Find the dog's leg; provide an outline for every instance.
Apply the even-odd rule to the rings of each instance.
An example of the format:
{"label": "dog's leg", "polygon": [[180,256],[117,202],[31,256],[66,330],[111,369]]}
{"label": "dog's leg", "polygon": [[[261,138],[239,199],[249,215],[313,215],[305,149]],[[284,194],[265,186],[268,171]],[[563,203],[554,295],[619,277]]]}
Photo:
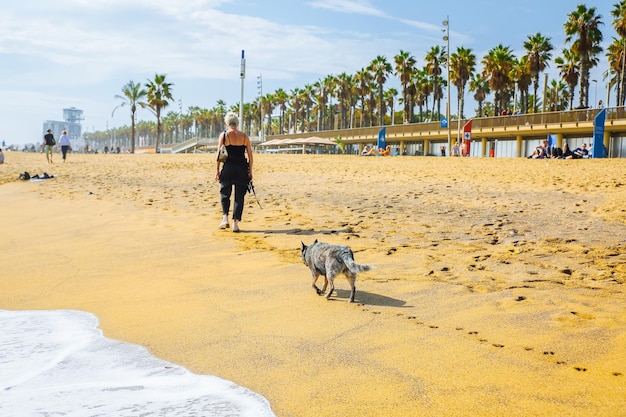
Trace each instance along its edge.
{"label": "dog's leg", "polygon": [[326,276],[324,276],[324,284],[321,290],[321,294],[324,294],[326,291],[328,284],[328,280]]}
{"label": "dog's leg", "polygon": [[350,303],[354,302],[356,290],[355,284],[357,275],[356,273],[351,273],[346,275],[350,284],[351,290],[349,301]]}
{"label": "dog's leg", "polygon": [[[323,291],[319,289],[316,285],[316,282],[320,274],[312,273],[312,287],[316,292],[319,295],[323,295],[324,293]],[[325,286],[324,287],[325,289]]]}
{"label": "dog's leg", "polygon": [[327,283],[329,284],[329,288],[327,294],[326,293],[326,297],[328,300],[331,296],[334,290],[334,276],[329,276],[331,277],[327,277]]}

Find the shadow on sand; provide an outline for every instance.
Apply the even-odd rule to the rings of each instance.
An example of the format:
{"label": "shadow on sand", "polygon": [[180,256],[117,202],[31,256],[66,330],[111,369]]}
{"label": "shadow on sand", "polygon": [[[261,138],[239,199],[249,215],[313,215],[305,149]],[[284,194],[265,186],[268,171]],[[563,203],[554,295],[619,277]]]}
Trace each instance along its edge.
{"label": "shadow on sand", "polygon": [[294,228],[292,229],[285,229],[253,230],[241,230],[240,233],[248,233],[271,234],[301,235],[306,236],[320,234],[326,235],[348,233],[354,233],[353,229],[349,228],[344,229],[326,230],[319,230]]}
{"label": "shadow on sand", "polygon": [[[360,304],[374,306],[403,307],[409,307],[405,301],[381,295],[363,291],[360,291],[357,286],[355,301],[356,304]],[[350,290],[339,289],[335,288],[333,295],[330,299],[330,301],[347,301],[350,295]]]}

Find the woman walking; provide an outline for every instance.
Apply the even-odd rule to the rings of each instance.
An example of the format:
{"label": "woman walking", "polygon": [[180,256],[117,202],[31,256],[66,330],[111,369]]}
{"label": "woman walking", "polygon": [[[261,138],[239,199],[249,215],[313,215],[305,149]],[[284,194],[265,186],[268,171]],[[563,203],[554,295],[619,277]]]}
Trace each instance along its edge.
{"label": "woman walking", "polygon": [[67,130],[63,130],[59,140],[61,146],[63,163],[65,163],[66,159],[67,152],[71,149],[71,146],[69,137],[67,134]]}
{"label": "woman walking", "polygon": [[235,191],[233,213],[233,223],[232,232],[240,232],[239,223],[242,218],[244,203],[244,198],[247,191],[248,183],[253,179],[253,155],[249,137],[238,129],[239,119],[237,115],[233,112],[228,112],[224,119],[227,130],[220,135],[218,146],[218,155],[219,149],[223,144],[228,152],[228,157],[220,172],[220,161],[217,162],[216,180],[220,181],[220,194],[223,219],[219,226],[220,229],[226,229],[230,227],[229,222],[230,199],[232,194],[233,186]]}

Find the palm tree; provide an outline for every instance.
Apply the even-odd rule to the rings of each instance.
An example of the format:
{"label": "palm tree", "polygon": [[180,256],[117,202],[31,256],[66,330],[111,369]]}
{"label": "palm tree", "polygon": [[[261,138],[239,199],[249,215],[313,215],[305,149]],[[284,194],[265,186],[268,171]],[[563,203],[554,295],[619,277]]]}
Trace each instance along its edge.
{"label": "palm tree", "polygon": [[[214,107],[210,109],[210,130],[212,134],[211,136],[219,136],[220,132],[224,131],[224,125],[223,118],[227,111],[227,104],[223,99],[218,99]],[[239,111],[234,111],[237,113]]]}
{"label": "palm tree", "polygon": [[515,58],[509,46],[499,45],[491,49],[483,58],[482,62],[483,66],[483,70],[482,74],[485,79],[489,79],[489,86],[494,92],[494,109],[496,113],[506,108],[510,94],[510,90],[512,83],[510,76],[511,70],[514,64]]}
{"label": "palm tree", "polygon": [[624,106],[626,95],[626,50],[626,0],[621,0],[613,5],[613,9],[610,13],[614,18],[612,23],[615,30],[621,39],[614,39],[609,48],[608,53],[610,68],[616,75],[613,81],[616,85],[616,102],[618,106]]}
{"label": "palm tree", "polygon": [[464,104],[465,88],[467,83],[472,76],[475,70],[476,58],[471,49],[459,47],[456,52],[451,54],[450,58],[451,74],[451,80],[457,89],[457,95],[459,106],[459,119],[464,119]]}
{"label": "palm tree", "polygon": [[351,75],[344,72],[337,76],[337,96],[341,113],[341,120],[339,128],[346,128],[348,125],[348,110],[351,106],[353,90],[354,90],[354,81]]}
{"label": "palm tree", "polygon": [[[428,98],[432,92],[431,85],[426,68],[420,69],[415,68],[412,79],[412,83],[414,87],[414,97],[412,100],[419,108],[419,120],[421,123],[424,119],[422,115],[425,107],[428,114]],[[411,110],[411,115],[413,114],[413,110]]]}
{"label": "palm tree", "polygon": [[385,112],[386,114],[386,108],[390,108],[390,113],[391,125],[395,125],[394,118],[394,108],[395,100],[398,94],[398,90],[392,87],[388,89],[384,92],[384,98],[383,100]]}
{"label": "palm tree", "polygon": [[562,49],[563,56],[556,57],[554,61],[559,71],[562,80],[568,85],[569,99],[569,109],[573,110],[573,104],[575,89],[578,83],[580,74],[580,58],[576,53],[569,49]]}
{"label": "palm tree", "polygon": [[115,95],[114,98],[123,100],[122,103],[117,106],[113,109],[112,118],[117,108],[128,106],[130,107],[131,117],[131,153],[135,153],[135,114],[138,106],[145,109],[150,105],[142,100],[147,97],[147,91],[143,89],[141,85],[131,80],[122,88],[122,95]]}
{"label": "palm tree", "polygon": [[324,113],[323,114],[324,118],[328,116],[328,120],[327,129],[332,130],[334,129],[334,110],[332,102],[332,99],[335,93],[337,86],[337,81],[336,77],[332,75],[327,75],[322,81],[322,90],[323,102],[328,104],[328,115],[326,113],[326,107],[323,108]]}
{"label": "palm tree", "polygon": [[409,92],[409,86],[411,82],[412,76],[416,63],[415,58],[408,52],[400,50],[399,54],[394,57],[395,69],[395,74],[399,77],[402,88],[403,116],[403,120],[409,120],[409,114],[411,103]]}
{"label": "palm tree", "polygon": [[447,65],[445,48],[441,48],[440,46],[434,46],[426,55],[425,59],[426,63],[426,72],[431,78],[432,82],[433,102],[432,112],[434,115],[436,102],[438,102],[437,108],[440,115],[440,100],[443,96],[440,85],[437,85],[441,79],[442,70],[442,66]]}
{"label": "palm tree", "polygon": [[608,46],[606,55],[609,62],[609,68],[607,76],[609,80],[610,85],[616,85],[616,100],[617,106],[624,106],[624,100],[624,80],[623,73],[624,75],[625,41],[622,39],[613,38],[613,42]]}
{"label": "palm tree", "polygon": [[287,104],[289,97],[287,93],[284,89],[280,88],[273,93],[274,103],[280,111],[279,116],[280,135],[284,133],[283,125],[284,127],[284,118],[285,112],[287,108]]}
{"label": "palm tree", "polygon": [[315,101],[317,105],[316,107],[317,113],[317,131],[323,130],[324,126],[323,127],[324,110],[326,103],[326,97],[324,97],[324,89],[322,81],[318,79],[313,85],[314,95]]}
{"label": "palm tree", "polygon": [[[273,95],[270,93],[268,93],[259,99],[261,104],[263,114],[267,116],[268,120],[267,121],[267,127],[265,131],[265,135],[270,135],[272,126],[271,125],[272,120],[271,116],[274,109],[274,103],[275,101]],[[261,124],[263,127],[263,122]]]}
{"label": "palm tree", "polygon": [[371,73],[367,69],[363,68],[356,73],[354,77],[356,84],[356,93],[359,97],[361,104],[361,114],[359,127],[363,127],[367,115],[366,110],[367,102],[367,98],[370,93],[369,87],[371,82]]}
{"label": "palm tree", "polygon": [[550,84],[548,88],[549,108],[550,111],[562,111],[566,109],[568,104],[569,96],[570,95],[567,86],[563,81],[551,80]]}
{"label": "palm tree", "polygon": [[382,126],[384,121],[383,100],[383,86],[386,81],[387,77],[392,71],[392,67],[391,65],[384,56],[379,55],[369,64],[368,70],[372,73],[378,87],[379,120],[379,125]]}
{"label": "palm tree", "polygon": [[[544,36],[539,33],[533,35],[529,35],[523,45],[527,52],[526,57],[527,55],[529,69],[532,76],[534,89],[533,92],[534,97],[537,97],[537,92],[539,84],[539,74],[545,70],[549,66],[549,62],[552,56],[551,52],[554,48],[550,41],[550,38]],[[537,103],[535,99],[534,113],[538,112]]]}
{"label": "palm tree", "polygon": [[589,71],[598,61],[593,59],[602,51],[600,44],[603,38],[599,26],[603,24],[601,20],[601,15],[596,15],[596,8],[592,7],[588,9],[586,5],[580,4],[576,9],[568,14],[568,20],[564,25],[566,37],[565,40],[566,43],[573,41],[571,48],[580,58],[580,99],[579,106],[582,108],[588,108],[589,88]]}
{"label": "palm tree", "polygon": [[481,74],[477,73],[470,79],[469,90],[474,92],[473,98],[477,101],[478,105],[477,116],[482,118],[483,114],[483,103],[490,92],[489,80]]}
{"label": "palm tree", "polygon": [[312,122],[311,109],[315,103],[314,99],[315,97],[315,90],[313,85],[309,84],[305,84],[304,88],[302,92],[304,111],[304,115],[306,122],[306,132],[311,131],[311,126]]}
{"label": "palm tree", "polygon": [[[296,133],[298,129],[298,118],[302,104],[301,99],[301,89],[296,88],[291,91],[289,98],[290,106],[293,111],[293,132]],[[288,132],[290,132],[289,127],[288,125]]]}
{"label": "palm tree", "polygon": [[519,96],[518,100],[520,104],[520,110],[523,114],[527,112],[529,103],[528,98],[529,94],[528,91],[529,87],[532,82],[531,75],[528,63],[528,56],[523,56],[519,61],[515,59],[510,75],[511,79],[515,82],[519,91]]}
{"label": "palm tree", "polygon": [[166,74],[155,74],[154,80],[149,80],[145,85],[147,92],[148,103],[155,113],[157,120],[157,133],[155,149],[158,153],[159,151],[160,140],[162,135],[161,114],[161,110],[169,105],[169,100],[173,100],[171,93],[171,88],[174,84],[166,82]]}

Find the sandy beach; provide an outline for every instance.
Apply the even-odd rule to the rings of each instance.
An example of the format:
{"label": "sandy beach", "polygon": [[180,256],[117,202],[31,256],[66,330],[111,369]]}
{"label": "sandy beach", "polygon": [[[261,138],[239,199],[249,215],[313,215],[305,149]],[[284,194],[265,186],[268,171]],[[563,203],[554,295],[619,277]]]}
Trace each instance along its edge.
{"label": "sandy beach", "polygon": [[[216,375],[265,396],[279,417],[534,416],[626,416],[626,159],[571,160],[297,155],[255,155],[255,183],[262,207],[248,194],[240,234],[216,229],[221,218],[213,155],[68,155],[68,162],[47,165],[43,154],[6,153],[6,163],[0,166],[0,310],[76,309],[96,314],[106,337],[143,345],[158,357],[185,367],[195,373]],[[310,285],[310,272],[300,259],[300,246],[317,240],[352,246],[357,261],[376,268],[357,277],[356,303],[348,303],[349,285],[340,277],[331,301],[316,295]],[[55,178],[39,182],[17,181],[19,173],[53,174]]]}

